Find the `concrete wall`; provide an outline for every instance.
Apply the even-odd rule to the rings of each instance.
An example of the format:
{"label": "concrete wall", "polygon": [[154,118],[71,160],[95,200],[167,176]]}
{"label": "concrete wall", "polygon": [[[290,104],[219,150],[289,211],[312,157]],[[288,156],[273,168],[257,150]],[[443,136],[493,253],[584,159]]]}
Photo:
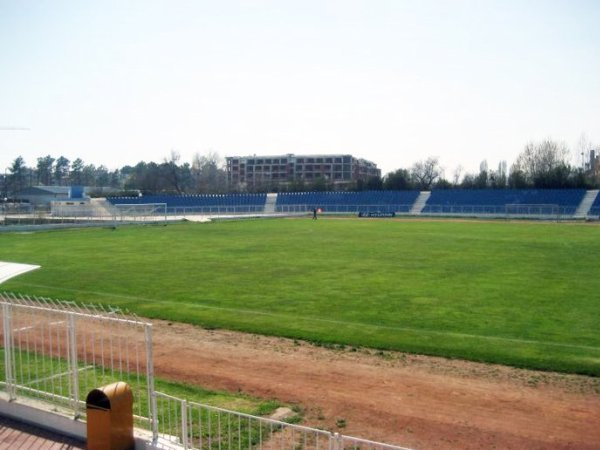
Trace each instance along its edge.
{"label": "concrete wall", "polygon": [[[45,403],[28,399],[20,399],[16,401],[9,402],[7,397],[4,393],[0,393],[0,415],[41,428],[59,435],[70,437],[85,443],[87,435],[87,424],[81,420],[75,419],[64,412],[52,410]],[[151,434],[143,430],[135,430],[135,450],[155,450],[168,448],[175,450],[179,448],[171,444],[167,445],[163,442],[153,445],[151,441]]]}

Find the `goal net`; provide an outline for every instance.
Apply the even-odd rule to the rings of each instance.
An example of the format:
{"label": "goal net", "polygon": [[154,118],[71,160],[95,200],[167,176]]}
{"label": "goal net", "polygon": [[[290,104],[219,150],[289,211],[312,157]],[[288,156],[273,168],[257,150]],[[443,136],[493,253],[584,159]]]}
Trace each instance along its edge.
{"label": "goal net", "polygon": [[167,221],[167,203],[145,203],[143,204],[117,204],[113,205],[118,219],[122,221]]}
{"label": "goal net", "polygon": [[559,204],[505,204],[506,216],[525,217],[538,217],[556,218],[560,217],[560,213],[561,209]]}

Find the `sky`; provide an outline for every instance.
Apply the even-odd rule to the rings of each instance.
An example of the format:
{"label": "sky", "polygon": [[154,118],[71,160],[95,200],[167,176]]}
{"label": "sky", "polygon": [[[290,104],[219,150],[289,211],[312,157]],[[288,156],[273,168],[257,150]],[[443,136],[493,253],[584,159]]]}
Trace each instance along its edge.
{"label": "sky", "polygon": [[224,156],[344,153],[376,162],[384,174],[432,156],[438,157],[448,179],[460,165],[464,172],[476,172],[484,159],[492,169],[504,160],[510,167],[527,142],[549,138],[565,142],[572,150],[573,164],[582,164],[578,146],[583,134],[588,142],[600,145],[600,0],[534,1],[324,0],[272,1],[64,1],[0,0],[0,172],[21,155],[28,166],[35,166],[39,156],[53,155],[113,169],[143,161],[161,162],[175,152],[181,156],[180,162],[191,162],[194,155],[214,152]]}

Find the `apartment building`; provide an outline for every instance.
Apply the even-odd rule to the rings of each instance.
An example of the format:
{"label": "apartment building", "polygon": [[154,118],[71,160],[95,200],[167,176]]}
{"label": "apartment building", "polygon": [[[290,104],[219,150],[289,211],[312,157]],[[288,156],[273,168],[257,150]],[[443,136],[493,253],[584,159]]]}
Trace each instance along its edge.
{"label": "apartment building", "polygon": [[277,156],[241,156],[226,157],[226,167],[228,180],[230,187],[249,188],[273,185],[284,185],[295,181],[314,182],[322,178],[327,182],[339,186],[348,185],[359,180],[367,180],[372,177],[381,177],[381,171],[375,163],[346,154],[330,154],[300,155],[289,154]]}

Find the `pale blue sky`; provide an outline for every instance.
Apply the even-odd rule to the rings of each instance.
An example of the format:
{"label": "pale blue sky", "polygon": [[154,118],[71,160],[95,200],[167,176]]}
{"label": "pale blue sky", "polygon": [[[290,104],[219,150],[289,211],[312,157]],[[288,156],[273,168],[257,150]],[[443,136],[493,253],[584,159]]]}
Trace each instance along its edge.
{"label": "pale blue sky", "polygon": [[2,171],[20,154],[34,167],[37,157],[49,154],[114,168],[144,160],[160,161],[175,150],[188,162],[196,152],[216,151],[222,156],[255,154],[348,153],[375,161],[385,173],[430,156],[439,156],[449,179],[457,164],[475,172],[484,158],[494,168],[501,159],[512,163],[527,141],[549,137],[564,141],[574,150],[582,132],[594,143],[600,144],[600,1],[377,1],[75,1],[0,1],[0,127],[27,127],[30,131],[0,131],[0,167]]}

